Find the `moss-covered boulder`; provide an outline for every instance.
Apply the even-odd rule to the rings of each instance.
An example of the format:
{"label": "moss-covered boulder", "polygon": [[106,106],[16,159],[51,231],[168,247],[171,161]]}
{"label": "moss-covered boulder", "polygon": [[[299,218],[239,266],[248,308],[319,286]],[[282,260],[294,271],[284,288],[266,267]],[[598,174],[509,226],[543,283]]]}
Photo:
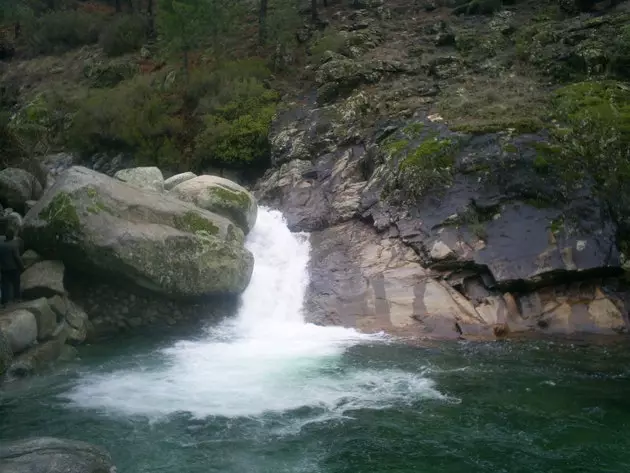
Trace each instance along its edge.
{"label": "moss-covered boulder", "polygon": [[252,229],[256,221],[257,215],[257,206],[256,199],[245,189],[239,185],[227,179],[216,176],[204,175],[180,183],[171,190],[170,194],[184,201],[193,203],[197,206],[228,218],[246,233]]}
{"label": "moss-covered boulder", "polygon": [[64,173],[27,215],[24,222],[23,237],[27,245],[44,256],[62,260],[67,268],[117,279],[125,278],[136,284],[170,297],[190,298],[215,294],[238,294],[244,290],[249,281],[253,267],[253,256],[243,246],[243,232],[226,218],[170,196],[144,190],[82,167],[73,167]]}
{"label": "moss-covered boulder", "polygon": [[138,167],[134,168],[124,169],[117,172],[114,177],[122,181],[140,188],[160,192],[164,191],[164,178],[160,169],[156,167]]}

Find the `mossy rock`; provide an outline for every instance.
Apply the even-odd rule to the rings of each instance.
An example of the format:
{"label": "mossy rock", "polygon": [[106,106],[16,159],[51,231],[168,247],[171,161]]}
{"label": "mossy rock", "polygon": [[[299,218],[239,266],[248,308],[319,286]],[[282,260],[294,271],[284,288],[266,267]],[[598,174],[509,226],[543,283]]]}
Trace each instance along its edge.
{"label": "mossy rock", "polygon": [[193,203],[199,207],[226,217],[233,222],[247,234],[255,225],[257,214],[257,204],[255,199],[246,189],[231,181],[217,176],[202,175],[179,184],[172,189],[169,193],[175,197],[184,201]]}
{"label": "mossy rock", "polygon": [[249,281],[253,267],[253,256],[243,247],[244,233],[227,219],[170,196],[139,188],[82,167],[73,167],[61,176],[27,215],[24,221],[23,236],[26,244],[46,258],[61,259],[67,267],[99,277],[127,279],[138,285],[173,298],[190,298],[218,294],[238,294],[244,290]]}

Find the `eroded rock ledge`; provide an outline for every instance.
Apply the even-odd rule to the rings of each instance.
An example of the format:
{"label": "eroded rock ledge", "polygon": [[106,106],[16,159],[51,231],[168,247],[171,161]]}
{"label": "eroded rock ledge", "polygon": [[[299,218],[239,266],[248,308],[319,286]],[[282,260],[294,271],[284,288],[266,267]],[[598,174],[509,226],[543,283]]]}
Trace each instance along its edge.
{"label": "eroded rock ledge", "polygon": [[[312,279],[308,304],[317,322],[353,325],[365,330],[384,330],[405,335],[435,337],[497,337],[526,332],[545,334],[626,334],[628,327],[625,283],[617,277],[622,274],[622,257],[616,242],[617,224],[588,184],[568,197],[560,193],[557,177],[537,170],[537,149],[547,143],[545,132],[529,134],[493,133],[474,135],[452,131],[440,119],[420,110],[410,118],[369,123],[369,97],[361,90],[334,104],[320,106],[314,98],[304,97],[276,119],[271,137],[274,166],[259,182],[255,192],[261,202],[283,210],[292,229],[312,232]],[[424,159],[437,165],[403,175],[401,170]]]}

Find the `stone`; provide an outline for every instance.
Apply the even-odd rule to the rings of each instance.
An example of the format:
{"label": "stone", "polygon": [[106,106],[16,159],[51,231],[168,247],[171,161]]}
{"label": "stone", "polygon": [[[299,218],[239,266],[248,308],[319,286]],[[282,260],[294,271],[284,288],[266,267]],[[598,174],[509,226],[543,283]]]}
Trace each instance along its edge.
{"label": "stone", "polygon": [[48,303],[50,307],[54,312],[57,316],[59,320],[65,319],[69,309],[69,302],[68,297],[64,296],[57,295],[48,299]]}
{"label": "stone", "polygon": [[430,252],[430,256],[433,260],[440,261],[447,259],[455,255],[453,252],[444,242],[440,241],[436,241],[433,245]]}
{"label": "stone", "polygon": [[66,343],[73,345],[78,345],[82,344],[86,340],[88,333],[87,325],[84,325],[80,328],[76,328],[69,325],[66,330],[67,332],[67,338]]}
{"label": "stone", "polygon": [[626,331],[626,329],[622,314],[617,306],[608,298],[592,300],[588,306],[588,312],[594,325],[601,331],[611,331],[617,333],[621,333]]}
{"label": "stone", "polygon": [[169,178],[164,181],[164,190],[169,191],[178,185],[186,181],[196,178],[198,176],[192,172],[186,172],[184,173],[177,174]]}
{"label": "stone", "polygon": [[158,192],[163,192],[165,182],[161,171],[156,167],[139,167],[117,171],[114,177],[117,179],[144,190],[150,190]]}
{"label": "stone", "polygon": [[22,260],[26,269],[30,268],[32,266],[36,263],[42,260],[41,256],[34,251],[29,249],[22,254]]}
{"label": "stone", "polygon": [[13,352],[11,348],[10,342],[5,334],[0,329],[0,378],[5,373],[11,364],[13,357]]}
{"label": "stone", "polygon": [[0,444],[0,473],[116,473],[116,469],[113,464],[109,455],[105,450],[85,442],[48,437],[36,437]]}
{"label": "stone", "polygon": [[295,160],[285,163],[259,181],[255,192],[262,202],[272,207],[281,208],[291,231],[313,231],[344,222],[359,215],[366,183],[361,172],[361,164],[365,150],[358,146],[350,149],[322,155],[313,162],[302,160]]}
{"label": "stone", "polygon": [[48,340],[32,346],[14,358],[13,363],[9,369],[9,375],[21,377],[41,371],[60,357],[63,352],[63,348],[67,338],[67,328],[64,322],[57,326],[52,338]]}
{"label": "stone", "polygon": [[68,325],[68,343],[75,345],[83,343],[87,337],[89,321],[88,316],[84,310],[76,304],[71,301],[68,301],[68,309],[65,316],[65,319]]}
{"label": "stone", "polygon": [[257,216],[257,201],[246,189],[235,183],[222,177],[206,175],[202,175],[185,181],[174,187],[169,194],[183,201],[192,203],[199,207],[227,218],[236,224],[246,235],[254,227]]}
{"label": "stone", "polygon": [[233,295],[241,293],[249,283],[253,266],[253,256],[243,245],[244,239],[243,232],[229,220],[168,195],[145,191],[94,171],[81,167],[73,167],[62,175],[25,218],[23,237],[29,246],[44,256],[59,258],[69,268],[98,277],[123,278],[135,284],[168,297],[193,298],[212,295]]}
{"label": "stone", "polygon": [[23,302],[15,306],[16,308],[26,310],[32,313],[36,318],[38,330],[37,339],[41,341],[51,337],[56,329],[57,323],[57,317],[54,310],[50,305],[47,299],[42,297],[35,300]]}
{"label": "stone", "polygon": [[23,272],[21,276],[22,296],[27,299],[33,299],[42,297],[47,298],[58,294],[62,295],[66,292],[64,286],[64,277],[65,269],[64,264],[60,261],[54,261],[48,260],[35,263]]}
{"label": "stone", "polygon": [[25,206],[24,210],[26,214],[32,207],[34,207],[37,201],[35,200],[29,200],[25,202]]}
{"label": "stone", "polygon": [[41,197],[43,190],[42,186],[32,174],[22,169],[16,168],[5,168],[0,173],[0,203],[5,207],[10,207],[18,211],[24,211],[26,202],[30,200],[36,200]]}
{"label": "stone", "polygon": [[35,316],[29,311],[22,309],[17,309],[7,313],[0,315],[0,329],[5,335],[9,342],[11,349],[14,354],[18,354],[34,344],[37,339],[38,329]]}

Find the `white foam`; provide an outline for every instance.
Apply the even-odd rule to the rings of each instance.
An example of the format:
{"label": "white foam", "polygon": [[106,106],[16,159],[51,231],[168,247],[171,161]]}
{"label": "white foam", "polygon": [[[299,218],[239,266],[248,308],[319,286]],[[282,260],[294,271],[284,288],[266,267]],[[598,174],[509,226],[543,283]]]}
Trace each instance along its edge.
{"label": "white foam", "polygon": [[261,208],[256,226],[248,237],[247,246],[255,257],[255,267],[251,282],[244,294],[237,317],[211,329],[201,341],[182,341],[156,354],[162,361],[157,368],[140,367],[85,375],[67,395],[74,405],[85,408],[100,409],[122,414],[158,417],[178,412],[188,412],[196,417],[219,416],[231,417],[256,416],[272,412],[281,413],[306,406],[325,410],[331,416],[342,416],[347,410],[363,408],[382,408],[397,402],[410,402],[425,397],[441,398],[431,380],[420,375],[393,370],[370,370],[358,369],[342,364],[343,353],[351,346],[377,340],[382,336],[362,334],[349,328],[318,326],[304,322],[303,303],[308,281],[308,266],[310,249],[307,235],[290,233],[280,212]]}

